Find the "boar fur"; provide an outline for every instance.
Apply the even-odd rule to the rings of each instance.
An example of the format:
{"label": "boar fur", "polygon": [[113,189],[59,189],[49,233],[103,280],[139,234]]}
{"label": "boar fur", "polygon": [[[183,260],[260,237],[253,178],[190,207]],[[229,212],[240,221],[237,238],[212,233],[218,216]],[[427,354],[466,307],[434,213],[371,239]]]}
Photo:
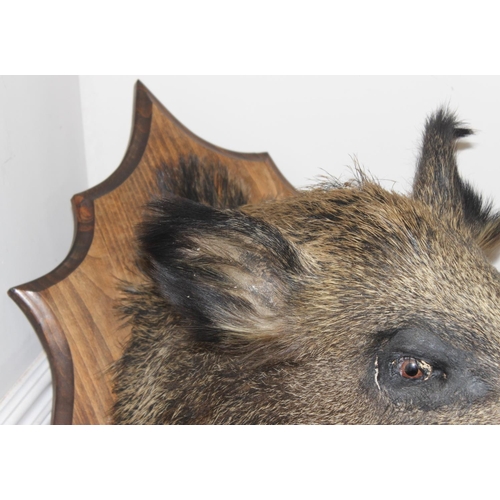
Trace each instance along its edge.
{"label": "boar fur", "polygon": [[176,169],[162,169],[162,194],[152,202],[138,232],[142,284],[125,287],[121,310],[133,328],[130,342],[114,369],[116,402],[112,411],[116,424],[459,424],[500,423],[500,275],[490,262],[496,254],[500,238],[500,217],[459,175],[456,163],[456,140],[473,133],[458,122],[454,114],[442,108],[427,120],[412,193],[407,196],[386,190],[359,170],[356,180],[343,185],[333,182],[299,192],[290,198],[247,205],[248,188],[220,165],[211,165],[199,158],[183,158]]}

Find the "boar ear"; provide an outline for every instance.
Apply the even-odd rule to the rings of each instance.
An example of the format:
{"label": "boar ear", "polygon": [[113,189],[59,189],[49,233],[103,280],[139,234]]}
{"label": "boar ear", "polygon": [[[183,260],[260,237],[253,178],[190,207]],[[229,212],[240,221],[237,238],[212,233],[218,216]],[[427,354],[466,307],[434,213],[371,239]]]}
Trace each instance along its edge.
{"label": "boar ear", "polygon": [[218,209],[178,197],[170,197],[151,204],[149,215],[140,229],[139,241],[146,264],[146,270],[164,297],[184,320],[198,340],[213,341],[255,340],[279,335],[287,316],[287,303],[296,290],[297,277],[304,272],[301,256],[295,246],[283,236],[279,230],[262,221],[246,215],[239,211]]}
{"label": "boar ear", "polygon": [[425,128],[421,152],[413,185],[413,197],[422,201],[429,205],[439,218],[448,220],[457,228],[467,230],[474,238],[490,259],[497,253],[500,240],[500,214],[492,211],[491,203],[485,203],[482,198],[466,181],[462,180],[458,172],[456,160],[456,144],[458,139],[473,134],[472,130],[463,127],[454,114],[445,109],[440,109],[428,119]]}

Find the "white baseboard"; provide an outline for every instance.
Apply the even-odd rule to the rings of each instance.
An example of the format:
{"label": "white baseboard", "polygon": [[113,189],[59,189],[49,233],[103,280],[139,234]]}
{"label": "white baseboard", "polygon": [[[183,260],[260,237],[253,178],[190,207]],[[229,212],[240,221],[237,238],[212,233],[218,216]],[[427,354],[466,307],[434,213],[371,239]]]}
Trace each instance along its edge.
{"label": "white baseboard", "polygon": [[52,402],[52,382],[49,364],[45,352],[42,352],[30,366],[18,381],[0,402],[0,425],[33,425],[50,424],[51,420]]}

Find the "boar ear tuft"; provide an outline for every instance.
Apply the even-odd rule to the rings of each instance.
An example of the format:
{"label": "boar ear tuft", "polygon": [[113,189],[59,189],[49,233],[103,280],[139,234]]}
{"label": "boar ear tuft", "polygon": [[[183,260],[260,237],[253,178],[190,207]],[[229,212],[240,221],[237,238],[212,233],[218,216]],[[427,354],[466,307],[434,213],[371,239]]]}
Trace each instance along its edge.
{"label": "boar ear tuft", "polygon": [[165,164],[157,170],[158,187],[162,196],[171,196],[172,194],[214,207],[221,208],[236,208],[248,203],[250,190],[243,178],[232,175],[227,166],[209,161],[190,154],[190,156],[180,156],[175,166]]}
{"label": "boar ear tuft", "polygon": [[494,257],[500,242],[500,214],[492,211],[491,203],[485,203],[481,195],[474,190],[471,185],[462,179],[458,172],[456,159],[457,139],[473,134],[472,130],[463,126],[457,119],[456,115],[445,108],[441,108],[427,119],[424,133],[421,152],[413,185],[413,197],[426,203],[439,218],[451,222],[454,227],[468,231],[490,258]]}
{"label": "boar ear tuft", "polygon": [[164,298],[169,302],[198,340],[210,341],[231,340],[253,340],[275,336],[282,330],[288,301],[296,289],[298,278],[305,270],[299,251],[278,229],[258,219],[248,216],[237,210],[218,209],[178,197],[169,197],[151,204],[148,216],[140,229],[139,240],[149,276],[155,282]]}

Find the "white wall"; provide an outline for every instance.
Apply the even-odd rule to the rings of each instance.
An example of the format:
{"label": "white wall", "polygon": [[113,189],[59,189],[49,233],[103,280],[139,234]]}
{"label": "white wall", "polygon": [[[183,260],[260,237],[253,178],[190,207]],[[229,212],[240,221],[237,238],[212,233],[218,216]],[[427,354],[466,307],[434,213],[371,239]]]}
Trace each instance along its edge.
{"label": "white wall", "polygon": [[326,171],[335,176],[350,177],[348,165],[352,165],[351,155],[356,155],[361,163],[377,177],[388,180],[385,184],[398,190],[408,190],[413,176],[416,154],[425,117],[442,104],[448,104],[479,133],[469,141],[472,147],[460,153],[459,161],[462,172],[487,195],[495,197],[500,207],[500,152],[497,147],[500,130],[500,77],[195,77],[143,76],[107,77],[81,76],[80,80],[89,184],[94,185],[108,176],[121,161],[128,142],[132,109],[133,85],[139,78],[181,122],[202,138],[222,147],[243,152],[268,152],[285,176],[296,186],[306,185]]}
{"label": "white wall", "polygon": [[0,227],[3,235],[0,241],[0,400],[41,352],[41,346],[31,326],[18,307],[6,294],[9,288],[37,278],[49,272],[63,260],[69,250],[73,235],[73,222],[70,201],[72,195],[87,188],[78,77],[27,77],[1,76],[0,81]]}

